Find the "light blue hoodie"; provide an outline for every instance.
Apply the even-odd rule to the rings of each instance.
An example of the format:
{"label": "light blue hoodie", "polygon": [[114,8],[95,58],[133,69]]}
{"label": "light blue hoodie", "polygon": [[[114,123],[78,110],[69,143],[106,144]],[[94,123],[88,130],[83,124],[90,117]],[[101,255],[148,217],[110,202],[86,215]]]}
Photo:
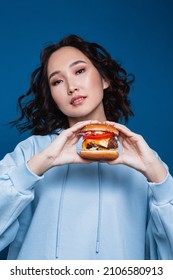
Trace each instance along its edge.
{"label": "light blue hoodie", "polygon": [[0,251],[10,244],[9,248],[8,259],[89,259],[132,259],[173,259],[173,179],[169,173],[166,178],[161,184],[149,183],[142,174],[131,168],[121,165],[109,165],[104,163],[78,164],[65,165],[53,168],[40,177],[32,173],[27,166],[27,161],[36,153],[44,149],[55,139],[56,135],[32,136],[20,143],[12,153],[6,155],[0,163]]}

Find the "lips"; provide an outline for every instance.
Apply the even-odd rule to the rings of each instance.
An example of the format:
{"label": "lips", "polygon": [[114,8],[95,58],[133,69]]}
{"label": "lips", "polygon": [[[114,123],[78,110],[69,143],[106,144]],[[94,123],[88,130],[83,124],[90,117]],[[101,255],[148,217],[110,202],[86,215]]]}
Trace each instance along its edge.
{"label": "lips", "polygon": [[70,104],[74,106],[76,106],[82,104],[86,98],[85,96],[79,96],[81,95],[77,96],[76,96],[72,98]]}

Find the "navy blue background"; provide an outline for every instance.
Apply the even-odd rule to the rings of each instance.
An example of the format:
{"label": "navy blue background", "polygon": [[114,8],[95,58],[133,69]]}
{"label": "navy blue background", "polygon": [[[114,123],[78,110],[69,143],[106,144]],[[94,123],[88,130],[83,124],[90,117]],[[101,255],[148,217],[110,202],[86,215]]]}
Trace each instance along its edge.
{"label": "navy blue background", "polygon": [[143,135],[146,140],[151,147],[158,152],[161,157],[169,166],[173,174],[172,150],[173,128],[172,116],[173,110],[173,92],[172,88],[173,74],[172,68],[173,62],[173,0],[106,0],[108,1],[91,0],[83,1],[79,0],[73,1],[65,0],[38,0],[22,1],[22,0],[1,1],[0,14],[1,37],[0,52],[0,82],[1,86],[0,105],[0,159],[8,152],[12,151],[17,143],[28,136],[28,133],[20,137],[15,128],[11,129],[6,123],[16,118],[16,108],[17,98],[28,89],[30,74],[39,64],[39,57],[41,49],[49,43],[60,40],[64,36],[74,33],[82,37],[87,40],[94,41],[102,45],[111,53],[114,58],[118,60],[127,71],[134,73],[136,77],[136,81],[131,93],[132,107],[136,116],[130,120],[128,126],[134,131]]}

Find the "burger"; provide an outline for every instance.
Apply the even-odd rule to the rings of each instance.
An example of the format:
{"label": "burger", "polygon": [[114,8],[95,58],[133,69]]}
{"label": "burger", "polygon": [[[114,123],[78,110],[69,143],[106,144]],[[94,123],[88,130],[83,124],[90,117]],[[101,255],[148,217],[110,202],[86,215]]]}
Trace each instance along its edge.
{"label": "burger", "polygon": [[114,126],[106,124],[90,124],[83,127],[80,133],[81,136],[83,137],[82,148],[79,153],[79,154],[82,158],[91,160],[95,161],[106,160],[113,160],[117,158],[118,158],[119,154],[118,149],[117,137],[119,134],[119,132]]}

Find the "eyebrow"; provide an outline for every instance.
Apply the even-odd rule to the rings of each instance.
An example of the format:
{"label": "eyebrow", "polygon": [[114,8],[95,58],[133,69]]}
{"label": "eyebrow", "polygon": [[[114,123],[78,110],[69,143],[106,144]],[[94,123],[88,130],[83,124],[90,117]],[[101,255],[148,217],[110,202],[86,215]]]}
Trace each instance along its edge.
{"label": "eyebrow", "polygon": [[[86,65],[86,62],[82,60],[78,60],[76,61],[75,61],[69,65],[70,68],[80,63],[85,63]],[[49,75],[49,80],[54,76],[62,72],[58,70],[53,72]]]}

